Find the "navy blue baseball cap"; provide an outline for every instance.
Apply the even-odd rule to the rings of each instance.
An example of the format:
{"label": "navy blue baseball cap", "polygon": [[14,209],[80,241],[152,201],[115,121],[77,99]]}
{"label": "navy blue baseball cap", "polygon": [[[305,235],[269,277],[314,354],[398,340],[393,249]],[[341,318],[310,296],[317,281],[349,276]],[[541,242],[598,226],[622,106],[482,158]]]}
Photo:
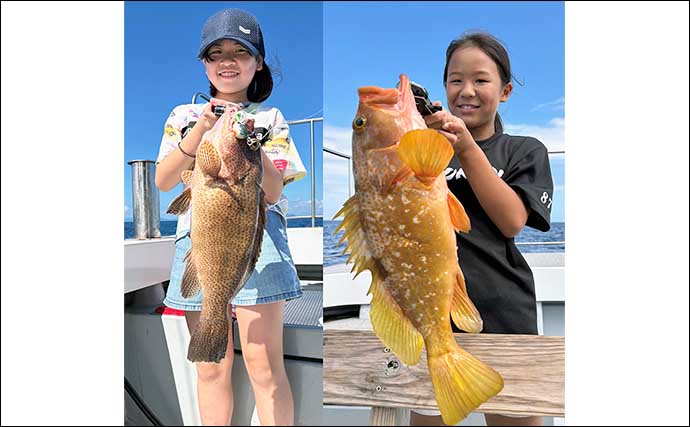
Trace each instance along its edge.
{"label": "navy blue baseball cap", "polygon": [[202,33],[200,50],[198,55],[199,59],[203,58],[206,51],[210,46],[219,41],[225,39],[233,40],[241,44],[249,50],[255,57],[259,55],[265,58],[265,51],[262,33],[258,23],[255,17],[247,12],[239,9],[225,9],[208,18],[204,26]]}

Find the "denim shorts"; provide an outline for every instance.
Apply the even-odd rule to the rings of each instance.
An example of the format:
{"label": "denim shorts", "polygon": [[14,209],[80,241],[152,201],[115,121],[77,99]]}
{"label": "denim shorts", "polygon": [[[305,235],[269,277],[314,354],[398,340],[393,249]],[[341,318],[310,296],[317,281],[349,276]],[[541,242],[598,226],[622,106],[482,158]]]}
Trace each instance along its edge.
{"label": "denim shorts", "polygon": [[[297,274],[288,245],[285,219],[281,214],[269,209],[266,216],[266,224],[264,232],[260,256],[250,277],[230,303],[240,306],[250,306],[297,298],[302,296],[302,292]],[[187,299],[181,296],[181,281],[185,267],[184,258],[191,246],[191,240],[188,233],[184,233],[176,239],[175,252],[171,276],[164,304],[169,307],[186,311],[200,311],[202,306],[202,291],[192,297]]]}

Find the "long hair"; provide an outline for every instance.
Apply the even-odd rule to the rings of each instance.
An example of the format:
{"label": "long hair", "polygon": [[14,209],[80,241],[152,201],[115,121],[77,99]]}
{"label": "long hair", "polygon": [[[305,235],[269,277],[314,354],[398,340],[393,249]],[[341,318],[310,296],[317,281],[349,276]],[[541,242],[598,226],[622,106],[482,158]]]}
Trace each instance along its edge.
{"label": "long hair", "polygon": [[[473,32],[464,33],[460,38],[451,41],[446,51],[446,59],[443,76],[443,85],[446,86],[449,61],[453,53],[458,49],[464,47],[476,47],[483,51],[496,65],[501,81],[504,86],[510,82],[513,77],[511,71],[510,60],[507,51],[500,41],[490,34],[485,32]],[[496,112],[494,127],[496,133],[503,133],[503,125],[502,120],[498,112]]]}

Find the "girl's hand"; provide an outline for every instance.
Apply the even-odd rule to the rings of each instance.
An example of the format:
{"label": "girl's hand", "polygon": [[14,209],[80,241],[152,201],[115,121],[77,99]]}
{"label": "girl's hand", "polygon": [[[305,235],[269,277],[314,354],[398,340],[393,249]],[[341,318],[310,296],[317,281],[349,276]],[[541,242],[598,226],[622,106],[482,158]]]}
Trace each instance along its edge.
{"label": "girl's hand", "polygon": [[[444,109],[433,114],[424,117],[427,127],[438,131],[449,140],[453,147],[456,155],[460,155],[469,148],[473,148],[476,144],[473,138],[467,129],[463,120]],[[435,101],[433,105],[441,105],[440,101]]]}
{"label": "girl's hand", "polygon": [[212,98],[210,102],[206,104],[203,110],[201,115],[198,120],[196,126],[200,126],[205,132],[209,130],[214,126],[217,121],[219,117],[214,114],[213,110],[213,106],[221,105],[226,106],[228,105],[228,102],[220,99]]}

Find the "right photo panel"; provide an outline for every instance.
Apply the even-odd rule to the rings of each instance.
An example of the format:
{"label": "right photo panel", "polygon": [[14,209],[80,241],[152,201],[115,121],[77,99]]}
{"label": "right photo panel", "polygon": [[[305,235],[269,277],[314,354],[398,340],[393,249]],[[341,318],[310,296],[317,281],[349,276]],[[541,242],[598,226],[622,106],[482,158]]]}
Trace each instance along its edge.
{"label": "right photo panel", "polygon": [[564,425],[565,353],[565,269],[564,2],[519,3],[409,2],[398,4],[384,2],[350,3],[326,2],[324,6],[323,251],[323,425]]}

